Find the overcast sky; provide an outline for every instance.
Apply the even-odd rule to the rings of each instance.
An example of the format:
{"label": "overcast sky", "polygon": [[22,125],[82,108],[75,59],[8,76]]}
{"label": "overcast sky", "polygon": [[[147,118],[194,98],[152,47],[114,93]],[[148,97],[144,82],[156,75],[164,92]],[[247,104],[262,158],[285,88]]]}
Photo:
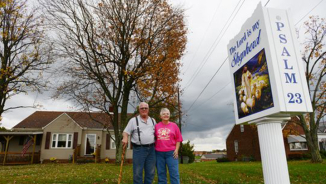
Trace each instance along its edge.
{"label": "overcast sky", "polygon": [[[181,85],[183,91],[181,96],[184,125],[182,129],[184,140],[190,140],[195,146],[195,150],[204,150],[209,151],[215,149],[225,149],[225,140],[230,131],[235,123],[233,109],[228,61],[222,67],[213,79],[212,78],[227,56],[227,45],[230,39],[234,37],[240,30],[243,23],[249,18],[259,2],[258,0],[169,0],[173,5],[182,6],[185,10],[185,18],[188,29],[188,42],[184,57],[182,59],[183,65],[180,76],[182,80]],[[42,94],[30,93],[26,95],[15,96],[7,102],[7,107],[18,105],[28,105],[39,104],[43,106],[38,109],[19,109],[3,114],[3,118],[2,125],[8,128],[12,127],[37,110],[60,111],[71,111],[76,110],[73,104],[63,100],[59,100],[53,101],[50,97],[52,92],[47,92]],[[264,6],[268,1],[267,8],[271,8],[286,9],[291,11],[294,24],[302,31],[301,27],[303,22],[307,20],[310,15],[317,15],[326,18],[326,2],[322,0],[271,0],[269,1],[265,0],[261,2]],[[299,42],[303,43],[303,36],[299,36]],[[230,17],[232,12],[237,13],[235,17]],[[204,92],[203,90],[211,79],[212,80]],[[230,25],[226,24],[228,20],[233,20]]]}

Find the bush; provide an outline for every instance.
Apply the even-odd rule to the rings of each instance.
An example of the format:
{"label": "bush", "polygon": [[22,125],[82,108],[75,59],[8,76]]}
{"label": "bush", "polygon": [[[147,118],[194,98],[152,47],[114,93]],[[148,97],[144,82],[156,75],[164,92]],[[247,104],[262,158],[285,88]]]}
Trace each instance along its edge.
{"label": "bush", "polygon": [[320,151],[321,157],[324,159],[326,159],[326,151]]}
{"label": "bush", "polygon": [[288,156],[288,160],[306,160],[311,159],[311,154],[309,153],[306,153],[302,154],[289,154]]}
{"label": "bush", "polygon": [[247,162],[252,161],[256,161],[256,159],[251,155],[252,156],[241,155],[240,158],[239,162],[240,161]]}
{"label": "bush", "polygon": [[193,163],[195,159],[194,149],[194,145],[190,145],[190,141],[189,140],[186,144],[182,144],[182,147],[181,152],[182,156],[188,156],[189,158],[188,164],[189,163]]}
{"label": "bush", "polygon": [[216,161],[219,162],[229,162],[231,161],[227,158],[225,157],[223,158],[217,158]]}
{"label": "bush", "polygon": [[305,160],[311,159],[311,153],[305,153],[302,155],[302,159]]}

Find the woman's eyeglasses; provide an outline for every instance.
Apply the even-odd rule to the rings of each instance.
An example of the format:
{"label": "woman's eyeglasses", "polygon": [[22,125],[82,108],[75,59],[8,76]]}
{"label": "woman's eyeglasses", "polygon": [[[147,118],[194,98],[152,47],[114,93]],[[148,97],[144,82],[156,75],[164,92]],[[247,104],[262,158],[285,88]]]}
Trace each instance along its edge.
{"label": "woman's eyeglasses", "polygon": [[140,110],[147,110],[149,108],[140,108]]}

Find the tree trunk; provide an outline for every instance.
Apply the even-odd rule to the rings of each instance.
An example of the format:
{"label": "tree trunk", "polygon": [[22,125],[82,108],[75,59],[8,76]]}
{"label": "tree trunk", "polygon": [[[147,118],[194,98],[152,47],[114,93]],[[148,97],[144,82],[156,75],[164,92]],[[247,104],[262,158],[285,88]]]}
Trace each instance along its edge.
{"label": "tree trunk", "polygon": [[115,160],[116,165],[119,165],[121,162],[122,150],[122,146],[121,141],[120,139],[116,139],[115,144],[116,142],[116,162]]}
{"label": "tree trunk", "polygon": [[317,145],[316,142],[315,144],[311,136],[309,135],[310,136],[306,136],[307,145],[310,153],[311,155],[311,162],[314,163],[321,163],[323,162],[323,158],[322,160],[319,150],[318,143],[318,139],[314,141],[317,141]]}
{"label": "tree trunk", "polygon": [[129,100],[130,90],[129,84],[125,83],[125,84],[122,103],[121,107],[120,120],[119,125],[116,127],[119,127],[118,133],[118,137],[117,135],[115,136],[119,138],[117,138],[115,142],[116,144],[116,164],[120,164],[121,163],[122,151],[122,144],[121,140],[123,131],[126,125],[127,117],[128,104]]}
{"label": "tree trunk", "polygon": [[318,148],[310,151],[311,155],[311,162],[314,163],[322,163],[323,161],[323,159],[322,159],[319,151]]}
{"label": "tree trunk", "polygon": [[[309,138],[310,143],[310,147],[308,146],[309,149],[311,154],[311,162],[314,163],[321,163],[323,162],[323,158],[322,160],[319,150],[318,133],[318,125],[316,125],[315,117],[315,113],[313,112],[314,113],[310,113],[310,140]],[[308,139],[307,142],[308,144]]]}
{"label": "tree trunk", "polygon": [[319,150],[317,129],[316,131],[317,126],[313,126],[315,125],[314,114],[312,113],[310,113],[310,117],[311,117],[309,121],[310,121],[309,123],[310,127],[307,126],[306,121],[304,117],[304,115],[300,115],[300,123],[305,133],[307,144],[309,151],[311,155],[311,162],[314,163],[319,163],[323,162],[323,158],[322,160]]}

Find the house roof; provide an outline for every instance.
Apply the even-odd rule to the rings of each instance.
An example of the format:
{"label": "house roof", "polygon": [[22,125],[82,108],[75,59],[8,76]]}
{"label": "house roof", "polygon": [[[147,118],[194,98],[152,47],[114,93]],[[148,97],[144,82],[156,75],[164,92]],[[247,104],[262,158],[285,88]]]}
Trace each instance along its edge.
{"label": "house roof", "polygon": [[0,135],[34,135],[43,134],[43,132],[18,132],[6,131],[4,132],[0,132]]}
{"label": "house roof", "polygon": [[304,135],[298,136],[294,135],[290,135],[286,138],[288,139],[288,143],[299,142],[306,142],[306,138],[305,140]]}
{"label": "house roof", "polygon": [[201,157],[203,158],[203,157],[207,159],[213,159],[222,158],[226,156],[225,154],[205,154]]}
{"label": "house roof", "polygon": [[83,128],[101,128],[108,127],[105,125],[109,125],[109,128],[113,128],[111,123],[110,118],[106,113],[96,112],[69,112],[47,111],[36,111],[25,119],[15,126],[12,128],[43,128],[54,120],[61,115],[65,113],[66,114],[71,118],[80,126]]}

